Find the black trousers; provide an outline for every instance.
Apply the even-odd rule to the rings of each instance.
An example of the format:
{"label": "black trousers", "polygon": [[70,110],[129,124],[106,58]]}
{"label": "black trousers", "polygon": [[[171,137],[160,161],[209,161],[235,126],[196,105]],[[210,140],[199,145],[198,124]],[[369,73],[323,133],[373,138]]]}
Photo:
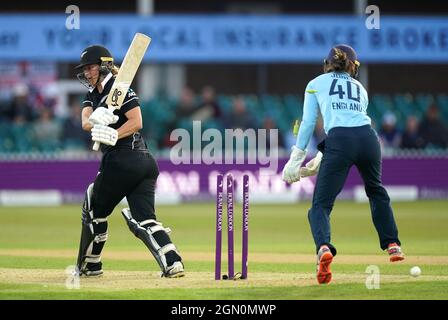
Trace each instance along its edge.
{"label": "black trousers", "polygon": [[312,207],[307,213],[316,247],[316,251],[324,244],[328,245],[335,255],[337,250],[331,243],[330,214],[337,196],[342,190],[351,167],[355,165],[360,173],[365,185],[365,190],[369,200],[373,222],[379,237],[381,249],[386,249],[389,243],[395,242],[399,244],[398,233],[392,210],[387,192],[382,185],[381,176],[381,151],[378,136],[370,125],[351,128],[336,127],[330,130],[324,144],[323,156],[313,196]]}
{"label": "black trousers", "polygon": [[157,163],[150,153],[146,151],[140,151],[125,149],[116,149],[104,154],[98,174],[94,182],[92,200],[91,204],[95,218],[104,218],[110,215],[114,209],[125,196],[127,199],[130,209],[135,220],[140,221],[148,219],[156,219],[154,206],[155,190],[156,182],[159,172]]}

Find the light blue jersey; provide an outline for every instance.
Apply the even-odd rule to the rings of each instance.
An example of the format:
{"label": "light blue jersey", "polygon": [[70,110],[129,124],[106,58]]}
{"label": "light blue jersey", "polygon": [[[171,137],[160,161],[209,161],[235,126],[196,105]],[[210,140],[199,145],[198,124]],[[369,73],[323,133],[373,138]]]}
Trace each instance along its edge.
{"label": "light blue jersey", "polygon": [[356,127],[371,124],[371,119],[367,114],[368,100],[368,96],[367,92],[360,82],[353,78],[347,72],[331,72],[319,76],[309,82],[306,88],[304,102],[302,120],[297,138],[296,145],[300,149],[305,150],[312,136],[318,116],[319,107],[322,115],[325,133],[328,133],[333,127]]}

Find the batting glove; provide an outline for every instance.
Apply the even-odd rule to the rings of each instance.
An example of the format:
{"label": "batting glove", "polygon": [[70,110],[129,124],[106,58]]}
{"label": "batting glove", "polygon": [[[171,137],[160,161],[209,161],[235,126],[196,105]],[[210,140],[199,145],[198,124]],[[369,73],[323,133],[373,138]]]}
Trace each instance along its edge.
{"label": "batting glove", "polygon": [[296,182],[300,180],[300,168],[306,156],[306,151],[300,149],[295,146],[291,147],[292,151],[290,157],[290,158],[283,169],[282,174],[282,179],[288,183],[290,184],[294,182]]}
{"label": "batting glove", "polygon": [[100,125],[104,125],[106,126],[110,124],[114,124],[118,121],[119,117],[113,114],[113,111],[108,109],[109,108],[101,107],[97,107],[89,117],[89,121],[93,126],[98,124]]}
{"label": "batting glove", "polygon": [[305,166],[300,168],[300,176],[301,178],[316,175],[319,171],[320,165],[322,158],[323,154],[319,151],[313,159],[308,162]]}
{"label": "batting glove", "polygon": [[116,143],[118,139],[118,131],[110,127],[103,125],[97,124],[92,128],[91,133],[92,137],[92,141],[99,142],[108,145],[114,146]]}

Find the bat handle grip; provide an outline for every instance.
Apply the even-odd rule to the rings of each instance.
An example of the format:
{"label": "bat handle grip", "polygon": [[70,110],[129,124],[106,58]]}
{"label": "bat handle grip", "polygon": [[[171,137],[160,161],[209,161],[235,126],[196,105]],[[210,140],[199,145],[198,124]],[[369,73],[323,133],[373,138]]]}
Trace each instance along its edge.
{"label": "bat handle grip", "polygon": [[100,146],[100,142],[98,142],[96,141],[93,146],[92,148],[94,151],[98,151]]}

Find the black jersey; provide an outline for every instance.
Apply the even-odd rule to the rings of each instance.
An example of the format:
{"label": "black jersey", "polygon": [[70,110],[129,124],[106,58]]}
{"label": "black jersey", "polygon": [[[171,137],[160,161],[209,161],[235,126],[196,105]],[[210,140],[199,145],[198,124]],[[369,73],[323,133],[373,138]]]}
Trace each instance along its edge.
{"label": "black jersey", "polygon": [[[111,73],[103,80],[104,85],[104,89],[100,94],[96,87],[87,93],[82,103],[82,107],[92,107],[94,111],[98,106],[107,107],[105,102],[115,80]],[[148,150],[140,132],[137,132],[132,135],[118,140],[115,146],[112,146],[101,144],[101,151],[104,152],[112,150],[116,148],[124,148],[136,150]],[[108,125],[116,130],[123,125],[128,120],[125,113],[134,108],[139,106],[139,99],[135,92],[130,87],[120,110],[115,110],[114,114],[119,116],[118,123]]]}

